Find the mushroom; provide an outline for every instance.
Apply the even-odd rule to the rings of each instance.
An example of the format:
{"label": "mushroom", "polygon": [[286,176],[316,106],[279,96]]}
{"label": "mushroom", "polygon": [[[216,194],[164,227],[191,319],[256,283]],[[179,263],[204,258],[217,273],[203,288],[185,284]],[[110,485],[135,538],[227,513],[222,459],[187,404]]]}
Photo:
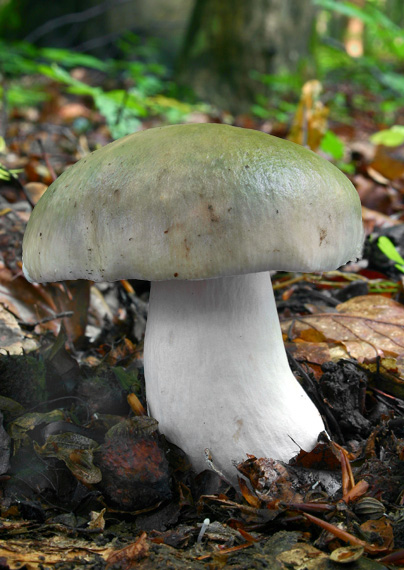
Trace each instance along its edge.
{"label": "mushroom", "polygon": [[270,277],[269,270],[320,271],[335,269],[360,255],[363,241],[360,200],[354,187],[337,168],[308,149],[261,132],[218,124],[187,124],[150,129],[122,138],[95,152],[68,168],[47,190],[32,213],[23,242],[24,273],[29,280],[39,282],[79,279],[110,281],[133,278],[152,281],[144,353],[146,391],[150,414],[158,420],[161,433],[187,453],[196,471],[206,469],[205,448],[209,448],[216,466],[232,481],[236,476],[234,462],[243,461],[247,454],[287,461],[301,449],[312,450],[324,425],[321,416],[288,367]]}

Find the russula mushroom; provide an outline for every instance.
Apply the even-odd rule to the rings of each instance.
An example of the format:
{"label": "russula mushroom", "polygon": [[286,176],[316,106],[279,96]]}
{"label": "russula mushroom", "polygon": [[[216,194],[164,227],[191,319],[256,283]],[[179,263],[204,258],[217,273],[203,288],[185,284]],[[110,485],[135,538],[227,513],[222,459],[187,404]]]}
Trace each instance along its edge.
{"label": "russula mushroom", "polygon": [[322,271],[336,268],[361,255],[363,236],[360,202],[355,188],[337,168],[306,148],[257,131],[216,124],[191,124],[155,128],[124,137],[89,155],[65,171],[47,190],[30,217],[23,244],[24,271],[27,279],[39,282],[79,279],[106,281],[135,278],[152,281],[144,354],[147,399],[151,415],[159,421],[160,432],[186,452],[197,472],[206,468],[204,449],[209,448],[216,466],[231,479],[235,478],[234,462],[246,459],[246,453],[287,461],[301,449],[311,450],[324,427],[320,414],[292,374],[285,353],[268,270]]}

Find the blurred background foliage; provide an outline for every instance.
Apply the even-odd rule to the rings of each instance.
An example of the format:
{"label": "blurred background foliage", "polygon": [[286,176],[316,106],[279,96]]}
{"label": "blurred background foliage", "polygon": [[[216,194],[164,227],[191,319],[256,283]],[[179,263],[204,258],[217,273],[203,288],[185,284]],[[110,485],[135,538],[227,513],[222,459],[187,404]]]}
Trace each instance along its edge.
{"label": "blurred background foliage", "polygon": [[[309,80],[319,80],[330,116],[349,125],[358,109],[366,111],[386,130],[398,122],[404,103],[404,3],[400,0],[250,0],[91,0],[83,2],[72,0],[0,0],[0,66],[3,116],[15,107],[44,103],[52,97],[51,83],[68,93],[90,99],[98,112],[104,117],[113,137],[117,138],[135,130],[148,118],[158,117],[167,122],[181,122],[194,113],[225,113],[225,120],[235,123],[235,116],[248,115],[255,120],[290,123],[298,107],[302,87]],[[75,126],[84,131],[88,125],[83,117]],[[330,146],[338,155],[338,141],[328,140]]]}

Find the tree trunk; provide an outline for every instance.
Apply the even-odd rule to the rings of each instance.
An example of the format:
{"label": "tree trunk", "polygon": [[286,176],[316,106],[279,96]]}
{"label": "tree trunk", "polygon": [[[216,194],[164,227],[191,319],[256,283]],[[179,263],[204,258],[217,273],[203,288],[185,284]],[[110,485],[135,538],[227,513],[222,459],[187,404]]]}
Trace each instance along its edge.
{"label": "tree trunk", "polygon": [[199,97],[233,113],[247,112],[257,92],[263,92],[264,87],[252,72],[263,74],[272,73],[282,68],[294,71],[301,57],[307,53],[315,12],[310,0],[217,0],[195,0],[194,9],[190,19],[182,50],[177,61],[177,78],[183,84],[191,86]]}

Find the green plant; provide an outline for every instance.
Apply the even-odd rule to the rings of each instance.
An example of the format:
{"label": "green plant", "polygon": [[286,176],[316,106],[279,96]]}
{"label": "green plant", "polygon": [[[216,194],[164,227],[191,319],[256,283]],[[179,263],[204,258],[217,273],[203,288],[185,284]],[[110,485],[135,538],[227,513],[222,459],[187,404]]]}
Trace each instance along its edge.
{"label": "green plant", "polygon": [[[22,84],[22,78],[27,75],[39,78],[46,77],[64,86],[67,92],[75,95],[91,97],[97,110],[104,116],[113,138],[118,138],[139,129],[142,118],[159,115],[169,122],[181,122],[196,106],[190,103],[180,101],[171,95],[171,84],[168,80],[166,68],[154,60],[155,52],[150,48],[146,51],[138,50],[144,60],[139,58],[134,61],[116,60],[101,60],[93,56],[54,48],[39,48],[23,42],[11,45],[0,41],[0,66],[7,86],[5,95],[10,106],[35,104],[44,101],[48,96],[39,79],[28,86]],[[119,88],[106,90],[100,85],[90,85],[73,77],[69,70],[78,66],[96,70],[113,79]],[[134,40],[132,36],[127,46],[128,52]],[[135,53],[132,49],[131,56]]]}
{"label": "green plant", "polygon": [[378,239],[377,244],[382,253],[391,260],[395,262],[395,268],[399,270],[400,272],[404,273],[404,260],[398,251],[393,243],[388,237],[384,236],[380,236]]}
{"label": "green plant", "polygon": [[388,129],[382,130],[374,134],[370,137],[370,141],[375,144],[381,144],[385,146],[395,147],[404,144],[404,126],[398,125],[394,125]]}
{"label": "green plant", "polygon": [[404,79],[402,75],[402,62],[404,58],[404,30],[390,19],[375,3],[367,1],[362,8],[350,2],[341,0],[314,0],[315,4],[330,16],[337,15],[360,19],[365,25],[364,40],[365,54],[360,57],[353,58],[348,55],[343,44],[338,39],[329,37],[325,34],[318,38],[314,52],[317,68],[318,77],[325,82],[331,76],[333,81],[348,82],[353,90],[357,89],[356,93],[369,92],[373,97],[360,102],[354,98],[351,103],[358,108],[365,109],[367,105],[370,111],[375,112],[374,97],[378,97],[383,104],[378,105],[376,112],[382,121],[394,122],[396,112],[404,106]]}
{"label": "green plant", "polygon": [[321,8],[349,18],[356,18],[362,21],[366,27],[365,41],[366,45],[366,51],[371,55],[375,55],[378,57],[396,58],[400,61],[404,56],[404,30],[394,22],[372,2],[365,2],[364,6],[360,7],[349,1],[333,0],[314,0],[314,4]]}
{"label": "green plant", "polygon": [[256,101],[251,108],[251,112],[260,119],[271,119],[280,122],[288,122],[293,114],[296,110],[296,105],[304,80],[301,73],[290,73],[285,70],[275,74],[262,74],[255,71],[251,71],[251,76],[268,87],[269,97],[265,95],[261,94],[256,97]]}

